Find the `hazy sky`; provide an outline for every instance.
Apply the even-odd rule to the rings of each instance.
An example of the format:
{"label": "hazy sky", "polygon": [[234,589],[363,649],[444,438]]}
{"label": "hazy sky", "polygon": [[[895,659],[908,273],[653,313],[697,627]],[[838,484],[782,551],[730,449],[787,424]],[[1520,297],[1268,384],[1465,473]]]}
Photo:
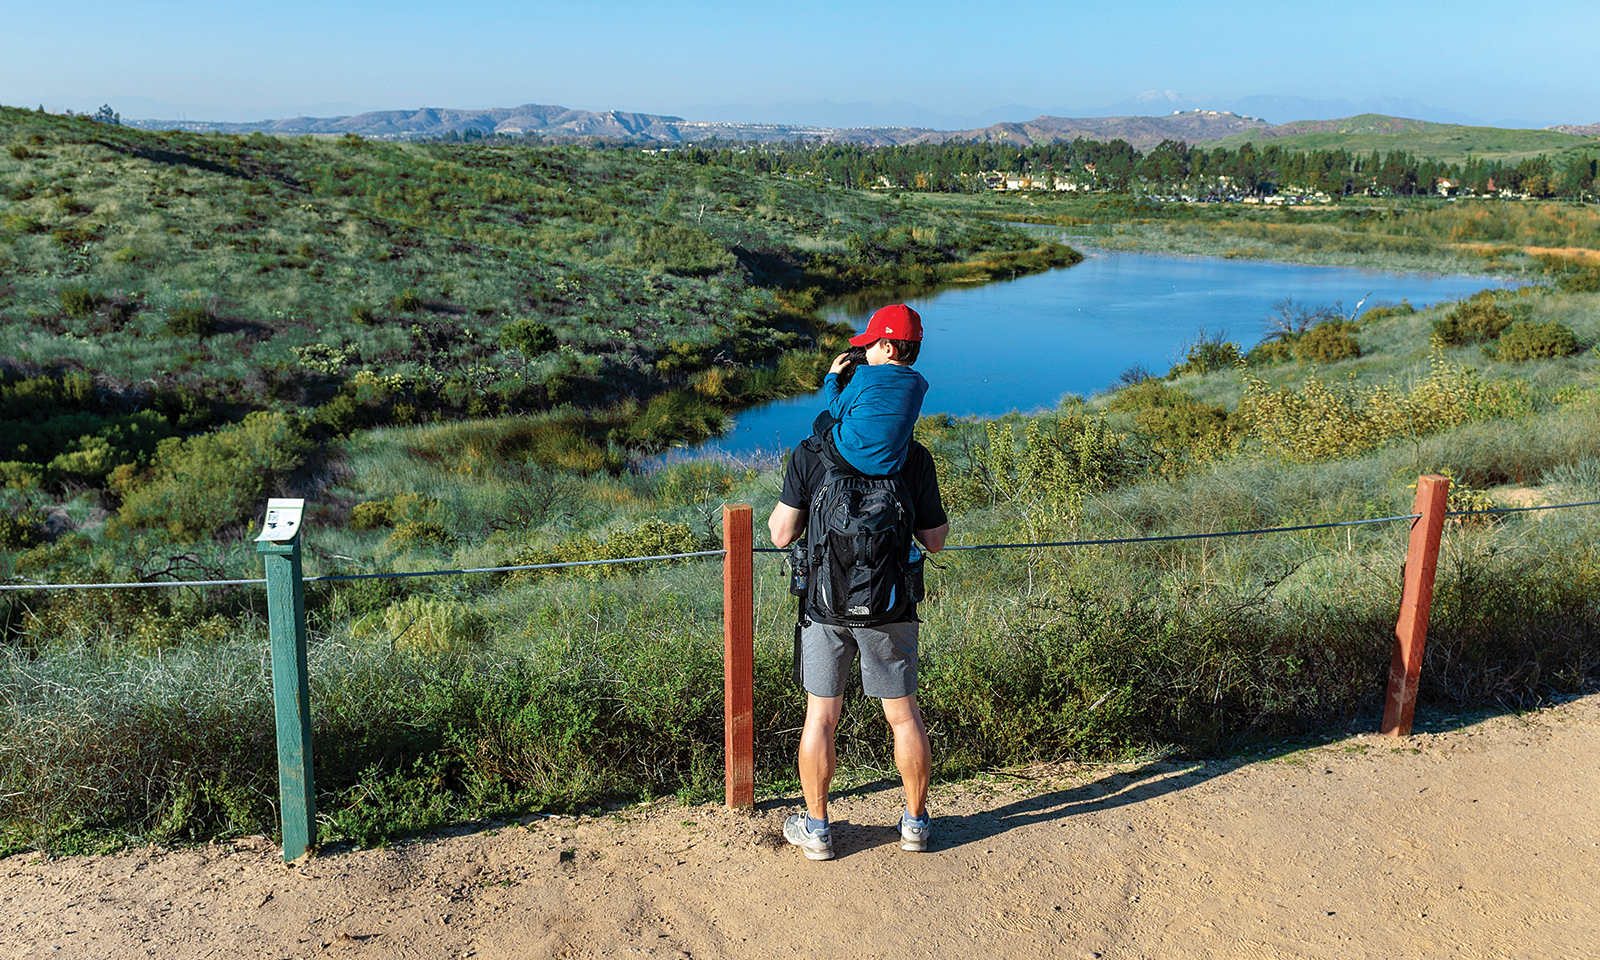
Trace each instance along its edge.
{"label": "hazy sky", "polygon": [[1519,118],[1542,124],[1600,122],[1600,2],[1581,0],[1512,4],[1474,0],[1342,3],[1028,3],[692,2],[514,3],[306,2],[6,0],[0,10],[0,103],[85,108],[107,101],[134,118],[157,106],[184,109],[191,119],[260,119],[268,116],[427,106],[486,107],[535,102],[703,117],[710,106],[820,100],[910,104],[939,114],[970,115],[1011,104],[1051,109],[1110,105],[1156,89],[1225,101],[1256,95],[1358,101],[1381,96],[1413,101],[1489,120]]}

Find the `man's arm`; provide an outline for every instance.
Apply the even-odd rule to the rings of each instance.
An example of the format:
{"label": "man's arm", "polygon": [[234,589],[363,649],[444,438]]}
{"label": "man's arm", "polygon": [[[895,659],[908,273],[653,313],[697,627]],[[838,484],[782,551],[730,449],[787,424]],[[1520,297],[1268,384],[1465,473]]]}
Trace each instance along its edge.
{"label": "man's arm", "polygon": [[936,553],[943,549],[951,525],[947,522],[937,527],[924,530],[914,530],[914,536],[922,544],[927,553]]}
{"label": "man's arm", "polygon": [[775,547],[784,548],[799,539],[805,533],[807,511],[795,508],[780,501],[774,508],[769,518],[768,524],[770,536]]}

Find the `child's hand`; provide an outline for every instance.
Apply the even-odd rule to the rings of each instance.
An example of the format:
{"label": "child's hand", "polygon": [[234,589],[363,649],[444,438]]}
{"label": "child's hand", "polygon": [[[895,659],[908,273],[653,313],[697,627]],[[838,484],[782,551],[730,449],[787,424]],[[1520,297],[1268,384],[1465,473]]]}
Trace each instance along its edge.
{"label": "child's hand", "polygon": [[838,355],[832,363],[829,370],[829,374],[838,374],[851,365],[850,362],[850,354],[848,351]]}

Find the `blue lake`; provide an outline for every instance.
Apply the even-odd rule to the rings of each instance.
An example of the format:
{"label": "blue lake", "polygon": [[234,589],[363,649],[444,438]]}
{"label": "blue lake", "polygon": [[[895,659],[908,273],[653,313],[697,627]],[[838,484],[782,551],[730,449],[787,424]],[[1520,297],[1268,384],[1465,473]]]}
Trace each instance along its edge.
{"label": "blue lake", "polygon": [[[1054,407],[1064,394],[1095,394],[1116,382],[1122,372],[1137,364],[1159,375],[1179,360],[1201,330],[1251,346],[1261,339],[1274,302],[1288,296],[1304,306],[1341,302],[1347,315],[1366,296],[1365,308],[1407,299],[1418,308],[1510,282],[1498,277],[1387,272],[1254,261],[1085,250],[1086,260],[1075,266],[1005,282],[945,290],[909,301],[924,319],[925,339],[916,367],[931,383],[922,412],[961,415],[992,415]],[[789,448],[803,439],[822,404],[817,394],[771,402],[739,413],[727,434],[696,449],[744,456]],[[876,305],[836,309],[830,316],[862,329]]]}

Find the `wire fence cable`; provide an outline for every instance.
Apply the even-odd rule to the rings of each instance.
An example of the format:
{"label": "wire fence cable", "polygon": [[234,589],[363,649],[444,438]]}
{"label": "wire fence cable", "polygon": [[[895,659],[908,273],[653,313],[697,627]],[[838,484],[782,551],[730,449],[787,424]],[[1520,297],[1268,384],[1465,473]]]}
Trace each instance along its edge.
{"label": "wire fence cable", "polygon": [[[945,551],[1095,546],[1237,537],[1355,526],[1418,519],[1421,514],[1406,514],[1379,518],[1222,532],[1029,543],[1000,543],[944,546]],[[725,549],[687,553],[540,564],[364,574],[309,576],[302,579],[307,583],[461,575],[569,568],[684,559],[725,555]],[[189,580],[75,584],[0,584],[0,591],[69,590],[260,585],[267,583],[266,579]],[[1600,500],[1559,504],[1446,512],[1447,517],[1473,516],[1549,510],[1600,505]],[[788,548],[756,547],[754,553],[787,554]]]}
{"label": "wire fence cable", "polygon": [[[635,562],[659,561],[723,555],[726,550],[713,550],[679,554],[646,556],[599,560],[491,567],[366,574],[311,576],[301,578],[306,583],[473,574],[610,565]],[[237,579],[235,580],[177,581],[154,581],[123,583],[0,585],[0,591],[174,587],[243,585],[258,585],[267,583],[266,579]]]}

